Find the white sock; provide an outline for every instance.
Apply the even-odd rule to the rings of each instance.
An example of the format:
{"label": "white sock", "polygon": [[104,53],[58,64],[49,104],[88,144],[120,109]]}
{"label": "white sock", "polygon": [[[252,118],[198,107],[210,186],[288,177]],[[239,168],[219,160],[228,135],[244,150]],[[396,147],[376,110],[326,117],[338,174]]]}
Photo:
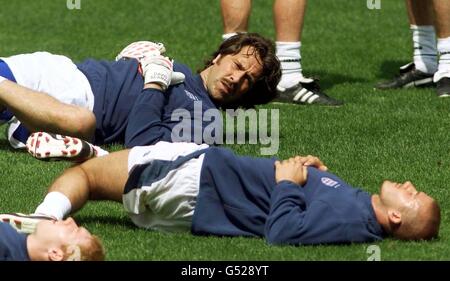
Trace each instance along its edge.
{"label": "white sock", "polygon": [[445,77],[449,77],[450,79],[450,37],[446,37],[448,38],[439,38],[438,41],[437,45],[440,56],[439,58],[439,62],[438,71],[435,73],[434,78],[434,82],[436,82],[442,78]]}
{"label": "white sock", "polygon": [[65,217],[70,214],[71,210],[71,203],[69,199],[62,193],[58,192],[50,192],[45,196],[44,201],[35,209],[35,214],[42,214],[54,217],[59,220],[61,220]]}
{"label": "white sock", "polygon": [[289,88],[295,85],[300,81],[303,76],[302,74],[301,61],[301,53],[300,55],[301,42],[284,42],[276,41],[276,54],[281,63],[282,75],[281,79],[278,85],[281,88]]}
{"label": "white sock", "polygon": [[1,76],[0,77],[0,83],[4,82],[3,81],[7,80],[7,79]]}
{"label": "white sock", "polygon": [[413,43],[414,51],[414,62],[417,70],[419,70],[425,73],[432,74],[436,72],[438,66],[437,61],[436,36],[434,26],[423,26],[411,25],[410,28],[412,32]]}
{"label": "white sock", "polygon": [[93,149],[94,148],[96,155],[94,156],[99,157],[104,156],[109,154],[109,152],[105,150],[98,146],[92,145]]}
{"label": "white sock", "polygon": [[235,32],[231,32],[233,33],[227,33],[222,35],[222,37],[223,41],[224,41],[238,34]]}

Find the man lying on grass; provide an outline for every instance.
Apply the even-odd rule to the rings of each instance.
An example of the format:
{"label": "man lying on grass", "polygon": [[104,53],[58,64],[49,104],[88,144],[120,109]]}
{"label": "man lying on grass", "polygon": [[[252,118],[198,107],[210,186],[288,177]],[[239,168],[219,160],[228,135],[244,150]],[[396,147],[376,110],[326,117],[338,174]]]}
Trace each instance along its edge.
{"label": "man lying on grass", "polygon": [[33,224],[22,224],[12,221],[17,220],[18,215],[3,215],[0,221],[0,261],[103,261],[105,255],[101,241],[83,227],[79,227],[72,218],[57,221],[43,219],[39,220],[36,216]]}
{"label": "man lying on grass", "polygon": [[[205,64],[203,70],[195,74],[185,65],[174,62],[165,55],[165,45],[146,41],[132,43],[119,54],[116,61],[102,61],[89,59],[76,65],[68,57],[42,52],[0,58],[0,124],[8,123],[7,135],[12,148],[23,148],[30,134],[37,131],[48,131],[47,140],[58,142],[58,134],[65,134],[84,139],[94,144],[84,147],[73,145],[72,151],[45,151],[43,155],[36,153],[37,158],[62,157],[78,161],[108,153],[96,145],[117,143],[124,144],[127,148],[153,144],[159,141],[187,141],[215,144],[214,133],[202,134],[206,130],[213,129],[207,125],[218,123],[203,117],[206,113],[220,109],[250,108],[256,105],[268,103],[277,96],[276,87],[281,76],[280,64],[276,56],[273,42],[255,33],[237,35],[222,43]],[[177,136],[171,136],[177,126],[191,130]],[[186,110],[191,118],[180,118],[180,109]]]}
{"label": "man lying on grass", "polygon": [[36,214],[49,216],[60,220],[83,207],[88,200],[110,200],[122,203],[131,220],[139,227],[162,231],[190,231],[195,235],[263,237],[271,244],[287,244],[298,245],[336,243],[369,242],[389,236],[405,240],[427,240],[438,236],[440,221],[440,207],[434,199],[422,192],[418,192],[411,182],[399,183],[384,181],[378,194],[371,195],[363,190],[354,188],[327,170],[323,163],[315,156],[297,156],[280,162],[275,159],[238,156],[228,149],[190,143],[174,143],[160,142],[154,145],[138,147],[113,153],[104,157],[94,158],[67,170],[53,182],[48,193],[33,215],[26,217],[17,217],[17,223],[24,219],[32,220]]}

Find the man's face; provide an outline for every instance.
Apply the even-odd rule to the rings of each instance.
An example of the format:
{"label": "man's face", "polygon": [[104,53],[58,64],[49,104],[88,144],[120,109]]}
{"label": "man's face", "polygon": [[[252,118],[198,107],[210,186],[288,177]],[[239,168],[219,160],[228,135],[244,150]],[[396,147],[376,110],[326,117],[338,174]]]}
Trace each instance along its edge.
{"label": "man's face", "polygon": [[35,232],[36,237],[42,241],[48,241],[53,244],[68,245],[84,245],[88,246],[92,238],[91,233],[83,227],[79,227],[72,218],[67,218],[69,219],[56,221],[46,220],[42,221],[38,223]]}
{"label": "man's face", "polygon": [[255,51],[253,47],[245,46],[237,54],[223,55],[225,56],[219,55],[213,61],[213,65],[211,65],[209,73],[204,82],[209,93],[212,99],[221,104],[226,104],[236,100],[249,90],[255,82],[259,79],[262,74],[262,65],[258,62],[259,56]]}
{"label": "man's face", "polygon": [[404,210],[405,208],[416,212],[419,208],[432,200],[428,195],[422,192],[418,192],[415,187],[411,182],[407,181],[401,184],[385,180],[382,184],[380,194],[380,199],[385,206],[399,210]]}

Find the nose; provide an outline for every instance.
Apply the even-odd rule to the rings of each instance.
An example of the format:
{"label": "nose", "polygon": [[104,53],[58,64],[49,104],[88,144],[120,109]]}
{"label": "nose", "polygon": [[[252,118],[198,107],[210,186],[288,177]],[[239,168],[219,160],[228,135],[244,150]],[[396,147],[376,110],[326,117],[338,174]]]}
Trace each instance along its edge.
{"label": "nose", "polygon": [[409,189],[412,185],[413,184],[409,181],[407,181],[403,183],[402,186],[404,188]]}
{"label": "nose", "polygon": [[231,77],[230,76],[232,82],[235,83],[239,83],[244,76],[245,75],[245,71],[239,70],[237,71],[235,71]]}
{"label": "nose", "polygon": [[410,181],[407,181],[403,183],[402,188],[403,188],[409,191],[413,192],[417,191],[416,190],[414,186]]}
{"label": "nose", "polygon": [[71,225],[76,227],[77,225],[73,218],[70,217],[68,218],[62,222],[66,225]]}

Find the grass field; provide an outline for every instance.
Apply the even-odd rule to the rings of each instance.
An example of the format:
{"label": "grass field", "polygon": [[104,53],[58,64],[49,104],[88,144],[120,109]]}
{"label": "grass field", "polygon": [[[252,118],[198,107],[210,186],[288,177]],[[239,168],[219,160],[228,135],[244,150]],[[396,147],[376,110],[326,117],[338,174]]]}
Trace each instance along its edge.
{"label": "grass field", "polygon": [[[364,0],[323,0],[310,2],[306,18],[302,49],[304,73],[320,77],[322,87],[332,96],[345,101],[345,106],[338,108],[311,107],[271,104],[263,108],[280,108],[280,149],[277,156],[282,158],[297,154],[314,154],[320,156],[332,171],[353,185],[375,193],[384,178],[400,181],[411,180],[418,188],[437,198],[441,205],[442,215],[440,239],[430,242],[402,242],[390,239],[376,244],[381,248],[381,260],[450,260],[450,186],[450,154],[449,139],[450,117],[450,99],[437,99],[434,89],[417,89],[379,92],[372,89],[374,84],[395,74],[399,66],[411,60],[411,40],[403,1],[382,1],[381,10],[369,10]],[[145,39],[164,42],[170,55],[194,69],[201,67],[204,60],[221,41],[221,20],[218,0],[132,0],[81,0],[81,10],[68,10],[65,0],[0,0],[0,55],[4,56],[41,50],[67,55],[77,62],[85,58],[112,59],[129,42]],[[108,203],[90,203],[74,218],[104,240],[108,260],[347,260],[365,261],[370,256],[365,252],[370,244],[339,246],[278,247],[268,246],[262,239],[194,237],[188,234],[162,234],[137,229],[126,216],[120,204]],[[58,162],[45,163],[33,159],[25,153],[11,150],[2,133],[0,137],[0,212],[32,212],[43,197],[49,183],[70,164]],[[271,12],[272,1],[254,1],[250,30],[273,38],[274,34]],[[231,145],[239,154],[258,155],[259,145]],[[117,145],[107,148],[116,150],[121,148]]]}

